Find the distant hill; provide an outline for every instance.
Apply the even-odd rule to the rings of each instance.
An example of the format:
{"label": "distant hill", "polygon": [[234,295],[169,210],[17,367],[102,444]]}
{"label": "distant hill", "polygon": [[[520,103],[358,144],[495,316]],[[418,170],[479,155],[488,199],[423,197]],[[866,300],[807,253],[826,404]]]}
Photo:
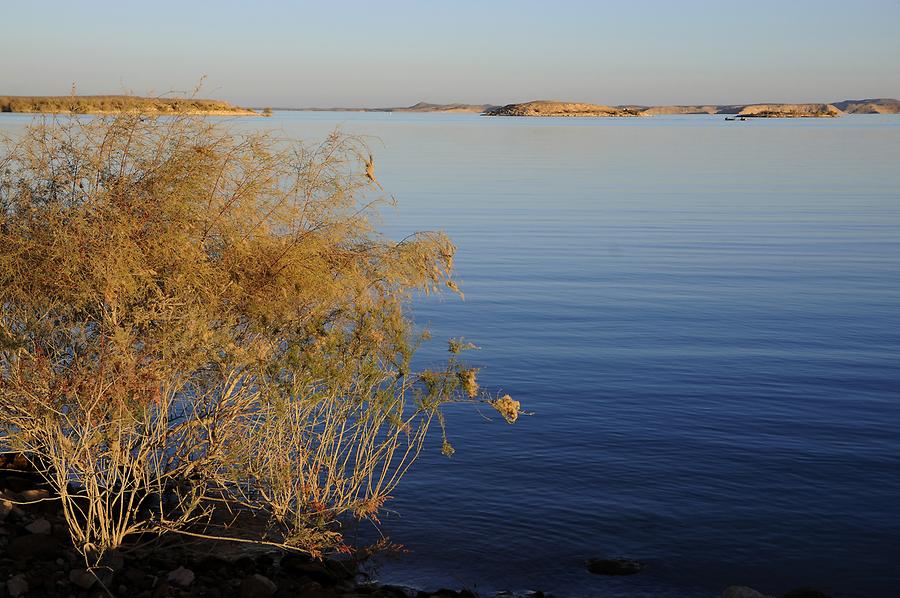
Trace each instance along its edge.
{"label": "distant hill", "polygon": [[622,105],[612,106],[552,101],[536,101],[500,106],[483,112],[488,116],[582,116],[595,117],[618,116],[643,116],[697,114],[723,114],[757,118],[781,118],[836,117],[846,112],[860,114],[865,113],[900,114],[900,100],[888,99],[874,99],[872,100],[847,100],[842,102],[793,104],[781,103],[768,103],[733,105],[715,105],[711,104],[646,106],[642,105]]}
{"label": "distant hill", "polygon": [[844,112],[854,114],[896,114],[900,113],[900,100],[885,98],[879,98],[875,99],[847,100],[831,103],[836,107]]}
{"label": "distant hill", "polygon": [[737,115],[744,117],[765,118],[793,118],[816,117],[835,117],[841,115],[842,111],[830,104],[758,104],[745,106]]}
{"label": "distant hill", "polygon": [[468,104],[462,103],[436,104],[421,101],[410,106],[396,107],[352,108],[341,107],[321,108],[317,107],[307,108],[279,108],[276,110],[313,111],[354,112],[434,112],[457,113],[476,113],[480,114],[494,107],[492,104]]}
{"label": "distant hill", "polygon": [[110,114],[140,110],[160,114],[172,114],[235,115],[259,115],[255,111],[235,106],[227,102],[217,100],[185,98],[151,98],[122,95],[105,95],[103,96],[0,96],[0,112],[27,113],[64,113],[87,114]]}
{"label": "distant hill", "polygon": [[435,104],[423,102],[419,102],[411,106],[396,108],[384,109],[385,111],[402,112],[468,112],[483,113],[495,106],[488,104],[465,104],[461,103],[441,104]]}
{"label": "distant hill", "polygon": [[[855,114],[900,114],[900,100],[887,98],[833,101],[829,104],[794,104],[764,103],[733,105],[698,104],[694,105],[619,105],[615,106],[584,103],[540,100],[506,105],[454,103],[442,104],[421,101],[409,106],[364,108],[276,108],[276,110],[363,112],[440,113],[469,113],[500,116],[620,117],[693,114],[739,114],[746,117],[764,118],[831,117],[844,113]],[[258,112],[222,101],[207,99],[155,98],[121,95],[91,96],[0,96],[0,112],[102,114],[139,110],[162,114],[180,113],[229,116],[244,115],[258,115]]]}
{"label": "distant hill", "polygon": [[534,116],[579,117],[631,117],[640,115],[639,111],[625,107],[618,107],[585,103],[576,103],[553,101],[545,101],[541,100],[517,104],[511,104],[493,108],[483,113],[488,116]]}

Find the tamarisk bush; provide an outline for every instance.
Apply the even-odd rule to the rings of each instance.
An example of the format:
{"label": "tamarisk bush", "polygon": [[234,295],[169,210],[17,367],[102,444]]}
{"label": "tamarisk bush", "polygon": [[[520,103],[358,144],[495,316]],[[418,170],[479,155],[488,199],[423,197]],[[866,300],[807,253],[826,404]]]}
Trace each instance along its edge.
{"label": "tamarisk bush", "polygon": [[516,419],[508,403],[482,398],[473,374],[453,356],[443,371],[414,373],[409,364],[418,341],[404,309],[412,293],[456,289],[452,276],[453,244],[440,232],[419,233],[397,243],[378,235],[371,223],[380,200],[367,200],[374,188],[363,171],[368,150],[360,139],[335,133],[316,146],[285,142],[265,134],[235,134],[209,120],[184,114],[164,118],[139,111],[95,118],[43,117],[6,146],[0,162],[0,449],[25,453],[58,495],[76,547],[94,561],[129,541],[169,533],[273,545],[317,555],[347,548],[340,523],[348,518],[376,519],[385,501],[420,452],[427,430],[449,400],[499,404],[507,421]]}

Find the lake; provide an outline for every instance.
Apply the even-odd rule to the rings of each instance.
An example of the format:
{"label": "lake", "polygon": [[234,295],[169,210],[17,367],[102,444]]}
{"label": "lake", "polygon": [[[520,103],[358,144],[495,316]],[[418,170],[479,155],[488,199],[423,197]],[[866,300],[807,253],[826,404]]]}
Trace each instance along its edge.
{"label": "lake", "polygon": [[[509,426],[493,413],[458,407],[448,411],[449,434],[457,452],[451,459],[441,456],[437,434],[388,507],[380,528],[409,552],[382,560],[380,579],[428,587],[469,587],[478,591],[540,589],[562,597],[619,596],[718,596],[728,585],[748,585],[770,594],[810,585],[836,596],[900,596],[900,115],[864,115],[827,119],[727,121],[721,116],[664,116],[628,119],[487,118],[464,114],[340,113],[279,112],[270,119],[233,119],[235,127],[263,127],[315,142],[339,125],[345,132],[371,135],[377,176],[399,205],[383,212],[382,230],[397,238],[420,229],[443,228],[459,246],[456,263],[465,301],[451,295],[416,300],[413,316],[435,336],[418,357],[419,365],[440,364],[449,337],[464,337],[482,348],[468,355],[486,388],[509,393],[535,414]],[[640,575],[619,578],[591,575],[584,568],[586,558],[631,557],[649,564]],[[31,120],[29,115],[0,115],[0,131],[10,131]]]}

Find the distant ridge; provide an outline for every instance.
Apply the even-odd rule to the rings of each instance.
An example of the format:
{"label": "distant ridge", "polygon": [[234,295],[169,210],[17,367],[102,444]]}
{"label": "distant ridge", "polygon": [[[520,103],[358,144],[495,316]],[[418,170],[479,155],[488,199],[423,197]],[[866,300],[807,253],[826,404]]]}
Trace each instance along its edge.
{"label": "distant ridge", "polygon": [[627,104],[615,106],[589,103],[540,100],[503,105],[454,103],[440,104],[421,101],[410,106],[377,108],[278,108],[277,110],[360,112],[416,112],[420,113],[441,112],[445,113],[458,112],[477,113],[489,116],[556,116],[579,117],[620,117],[691,114],[721,114],[760,118],[834,117],[844,113],[857,114],[900,114],[900,100],[884,98],[876,99],[848,100],[826,103],[775,103],[664,105],[651,106],[647,105]]}
{"label": "distant ridge", "polygon": [[226,115],[230,116],[243,115],[259,115],[255,111],[235,106],[225,101],[188,98],[153,98],[125,95],[98,95],[88,96],[70,95],[68,96],[0,96],[0,112],[29,113],[113,114],[134,111],[142,111],[160,114],[176,114]]}
{"label": "distant ridge", "polygon": [[885,98],[879,98],[875,99],[847,100],[830,103],[845,113],[858,114],[872,114],[876,113],[885,114],[895,114],[900,113],[900,100]]}
{"label": "distant ridge", "polygon": [[325,108],[314,107],[304,108],[276,108],[276,110],[305,111],[362,112],[442,112],[449,113],[459,112],[472,113],[482,113],[495,107],[490,104],[470,104],[460,103],[438,104],[421,101],[410,106],[396,107],[356,108],[337,107]]}
{"label": "distant ridge", "polygon": [[[694,114],[721,114],[760,118],[834,117],[843,114],[900,114],[900,100],[889,98],[853,99],[824,103],[806,103],[802,104],[774,103],[670,105],[651,106],[634,104],[612,105],[543,100],[502,105],[457,103],[440,104],[421,101],[408,106],[385,107],[273,108],[273,110],[303,111],[433,113],[471,113],[492,116],[524,116],[617,117]],[[0,96],[0,112],[104,114],[141,110],[162,114],[179,113],[214,115],[260,115],[255,111],[218,100],[182,98],[152,98],[122,95],[97,95],[93,96]]]}

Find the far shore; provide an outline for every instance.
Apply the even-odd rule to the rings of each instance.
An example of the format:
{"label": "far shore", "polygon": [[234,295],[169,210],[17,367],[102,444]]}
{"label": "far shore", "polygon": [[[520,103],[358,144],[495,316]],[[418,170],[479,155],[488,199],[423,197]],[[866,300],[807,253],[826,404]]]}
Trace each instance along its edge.
{"label": "far shore", "polygon": [[699,114],[736,116],[746,118],[833,118],[848,114],[900,114],[900,100],[887,98],[845,100],[827,103],[762,103],[740,104],[648,105],[629,104],[609,105],[574,102],[539,100],[504,105],[455,103],[443,104],[421,102],[408,106],[366,108],[368,107],[296,108],[286,107],[253,109],[237,106],[221,100],[182,98],[153,98],[121,95],[103,96],[0,96],[0,112],[11,113],[87,114],[106,115],[135,112],[163,115],[181,114],[215,116],[268,116],[274,111],[306,111],[412,113],[468,113],[489,116],[546,117],[641,117],[665,115],[692,115]]}
{"label": "far shore", "polygon": [[0,112],[9,113],[83,114],[107,115],[136,112],[164,115],[177,114],[219,116],[261,116],[259,112],[218,100],[187,98],[160,98],[119,95],[97,96],[0,96]]}
{"label": "far shore", "polygon": [[846,114],[900,114],[900,100],[887,98],[868,99],[813,103],[770,103],[667,105],[642,105],[634,104],[608,105],[573,102],[538,100],[504,105],[455,103],[443,104],[420,102],[409,106],[389,107],[338,107],[324,108],[314,107],[300,108],[282,107],[274,109],[281,111],[305,111],[411,113],[474,113],[488,116],[565,117],[620,117],[707,114],[735,115],[750,118],[789,118],[834,117]]}

